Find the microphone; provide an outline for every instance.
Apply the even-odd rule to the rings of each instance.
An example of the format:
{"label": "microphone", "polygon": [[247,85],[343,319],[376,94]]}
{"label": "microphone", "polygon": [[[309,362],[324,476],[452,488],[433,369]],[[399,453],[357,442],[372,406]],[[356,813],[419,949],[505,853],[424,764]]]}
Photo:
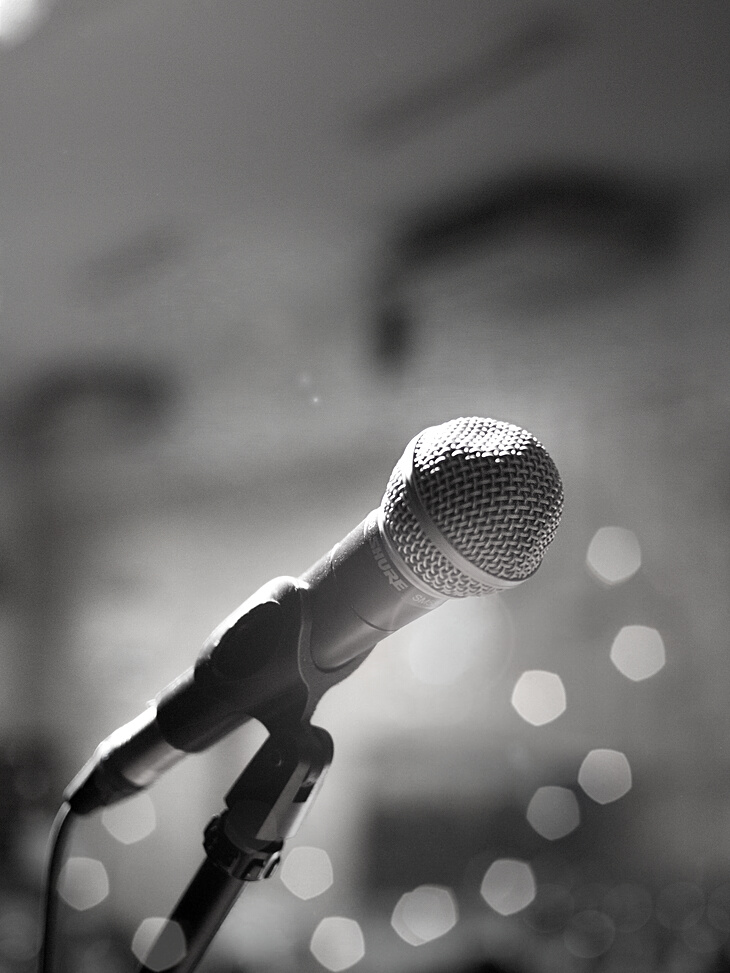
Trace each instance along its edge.
{"label": "microphone", "polygon": [[462,417],[425,429],[409,443],[390,476],[380,507],[373,511],[337,545],[298,578],[280,577],[264,585],[218,626],[205,643],[194,665],[158,694],[142,714],[107,737],[67,788],[64,797],[76,813],[85,814],[148,787],[186,754],[202,751],[253,717],[270,730],[309,719],[325,691],[351,674],[381,639],[452,598],[481,596],[518,585],[536,572],[559,524],[563,503],[563,488],[557,468],[540,441],[514,424],[487,418]]}

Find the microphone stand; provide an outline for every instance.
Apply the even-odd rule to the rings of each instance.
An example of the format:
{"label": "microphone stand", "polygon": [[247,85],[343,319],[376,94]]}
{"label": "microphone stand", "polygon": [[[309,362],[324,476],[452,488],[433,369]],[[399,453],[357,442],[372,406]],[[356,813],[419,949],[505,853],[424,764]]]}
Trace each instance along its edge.
{"label": "microphone stand", "polygon": [[[284,842],[296,832],[317,795],[333,756],[333,741],[328,731],[309,723],[321,695],[360,666],[373,645],[358,646],[360,654],[332,670],[320,669],[311,654],[312,596],[308,586],[286,576],[270,582],[241,607],[238,622],[251,617],[259,605],[278,604],[281,610],[280,649],[274,663],[289,673],[289,690],[282,699],[251,706],[249,713],[270,730],[270,735],[225,796],[226,809],[209,823],[203,836],[206,857],[136,973],[192,973],[246,884],[272,876],[279,862]],[[236,659],[244,658],[253,638],[247,628],[230,620],[225,638],[213,639],[201,667],[213,662],[217,684],[227,684],[234,701],[241,689]],[[269,631],[270,618],[267,614],[261,622],[265,631]],[[180,930],[184,938],[184,955],[177,959],[182,950]],[[358,630],[356,615],[349,622]],[[266,672],[258,680],[266,683]]]}
{"label": "microphone stand", "polygon": [[[226,809],[210,821],[204,832],[205,859],[171,913],[168,921],[136,973],[150,973],[163,969],[171,973],[192,973],[246,884],[271,877],[279,863],[284,842],[296,832],[318,792],[333,756],[333,741],[328,732],[305,721],[295,725],[275,728],[225,796]],[[184,955],[171,966],[170,959],[181,952],[180,930],[184,938]]]}

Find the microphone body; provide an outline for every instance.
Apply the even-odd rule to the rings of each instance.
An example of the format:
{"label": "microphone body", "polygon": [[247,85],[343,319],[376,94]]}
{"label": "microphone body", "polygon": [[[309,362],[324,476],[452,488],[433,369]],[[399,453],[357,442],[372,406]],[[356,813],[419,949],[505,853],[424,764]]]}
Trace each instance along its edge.
{"label": "microphone body", "polygon": [[212,632],[194,665],[163,690],[142,714],[106,738],[63,795],[76,813],[88,813],[149,786],[186,754],[202,751],[253,717],[270,730],[309,719],[325,691],[353,673],[380,640],[451,598],[485,594],[520,583],[536,570],[557,526],[562,508],[562,487],[557,470],[543,447],[529,433],[506,423],[474,418],[457,420],[424,431],[411,442],[391,475],[382,503],[327,554],[299,577],[280,577],[264,585]]}
{"label": "microphone body", "polygon": [[188,754],[202,751],[250,719],[256,718],[270,730],[281,723],[296,723],[310,716],[325,691],[348,676],[382,638],[444,602],[410,584],[388,559],[377,522],[377,511],[373,511],[357,528],[299,578],[281,577],[266,583],[211,633],[193,666],[164,688],[142,714],[107,737],[68,787],[65,797],[77,813],[86,813],[151,785],[160,775]]}

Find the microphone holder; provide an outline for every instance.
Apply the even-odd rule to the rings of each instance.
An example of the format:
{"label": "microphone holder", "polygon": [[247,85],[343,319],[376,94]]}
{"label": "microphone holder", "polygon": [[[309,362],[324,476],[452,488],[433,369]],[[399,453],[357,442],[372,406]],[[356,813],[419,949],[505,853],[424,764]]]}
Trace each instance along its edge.
{"label": "microphone holder", "polygon": [[[204,832],[205,859],[170,915],[169,920],[139,968],[137,973],[150,973],[163,969],[170,973],[189,973],[195,969],[246,884],[268,878],[274,873],[279,863],[284,842],[296,832],[318,792],[333,756],[333,741],[328,732],[307,722],[275,728],[225,796],[226,809],[210,821]],[[184,955],[171,965],[170,959],[181,952],[180,930],[184,938]]]}

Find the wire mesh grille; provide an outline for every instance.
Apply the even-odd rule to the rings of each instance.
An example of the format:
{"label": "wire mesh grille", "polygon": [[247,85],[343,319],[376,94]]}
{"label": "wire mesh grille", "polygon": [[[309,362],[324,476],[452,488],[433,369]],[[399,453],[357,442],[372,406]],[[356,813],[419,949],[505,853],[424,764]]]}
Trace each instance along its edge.
{"label": "wire mesh grille", "polygon": [[[558,525],[563,503],[563,490],[558,470],[544,447],[528,432],[515,425],[491,419],[472,417],[456,419],[424,431],[416,441],[413,454],[413,481],[423,508],[449,546],[476,568],[504,581],[523,581],[537,569]],[[391,475],[383,500],[383,520],[392,542],[410,569],[433,590],[452,598],[486,594],[492,587],[465,574],[448,559],[423,532],[407,489],[404,469],[398,464]]]}

